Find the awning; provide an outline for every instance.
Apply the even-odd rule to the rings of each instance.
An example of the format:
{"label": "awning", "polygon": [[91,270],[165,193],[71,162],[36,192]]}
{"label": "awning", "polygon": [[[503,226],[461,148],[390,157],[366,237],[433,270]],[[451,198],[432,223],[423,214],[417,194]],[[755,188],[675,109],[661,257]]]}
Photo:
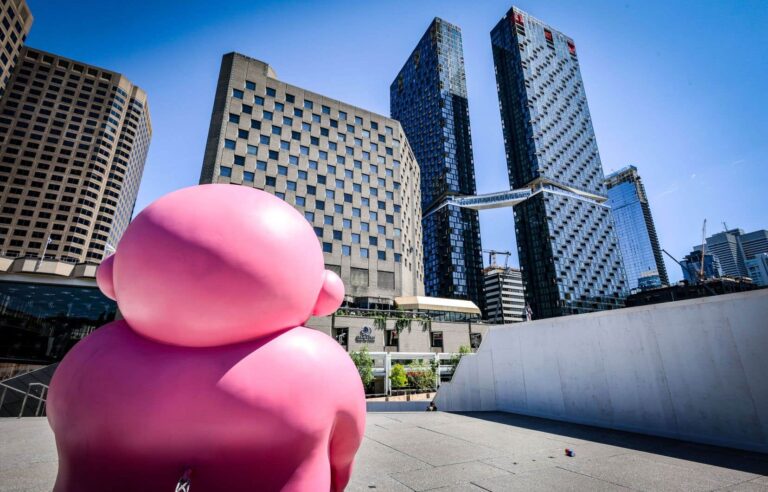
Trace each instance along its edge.
{"label": "awning", "polygon": [[398,308],[406,310],[436,311],[445,312],[452,312],[481,315],[481,311],[474,303],[468,300],[429,297],[421,296],[410,296],[406,297],[395,297],[395,303]]}

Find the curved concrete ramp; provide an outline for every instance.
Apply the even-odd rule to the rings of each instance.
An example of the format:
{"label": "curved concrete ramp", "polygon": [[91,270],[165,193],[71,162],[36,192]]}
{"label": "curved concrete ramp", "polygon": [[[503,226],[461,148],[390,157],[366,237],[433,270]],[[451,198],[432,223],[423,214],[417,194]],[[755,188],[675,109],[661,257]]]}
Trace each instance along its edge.
{"label": "curved concrete ramp", "polygon": [[462,358],[452,382],[441,385],[436,398],[436,406],[442,411],[503,411],[757,451],[768,452],[768,288],[756,291],[493,327],[489,331],[476,355]]}

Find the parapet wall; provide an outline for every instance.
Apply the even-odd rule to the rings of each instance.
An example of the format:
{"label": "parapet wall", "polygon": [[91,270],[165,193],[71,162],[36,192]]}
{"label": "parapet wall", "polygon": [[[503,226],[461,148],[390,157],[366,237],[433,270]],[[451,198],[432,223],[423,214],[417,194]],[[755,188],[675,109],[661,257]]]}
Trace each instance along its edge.
{"label": "parapet wall", "polygon": [[756,291],[493,327],[487,332],[477,355],[463,358],[451,382],[442,384],[435,403],[441,411],[463,411],[497,410],[756,451],[768,452],[768,288]]}

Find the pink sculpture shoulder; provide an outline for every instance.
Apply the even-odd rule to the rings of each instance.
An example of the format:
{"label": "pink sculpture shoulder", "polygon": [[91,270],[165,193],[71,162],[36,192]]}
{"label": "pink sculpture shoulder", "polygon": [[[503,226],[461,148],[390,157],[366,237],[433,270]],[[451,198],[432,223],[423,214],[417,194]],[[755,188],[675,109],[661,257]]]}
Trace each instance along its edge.
{"label": "pink sculpture shoulder", "polygon": [[275,196],[254,189],[230,185],[203,185],[180,190],[161,198],[142,211],[129,226],[114,255],[103,262],[96,275],[100,289],[116,301],[124,318],[99,329],[75,346],[58,367],[50,387],[48,417],[55,434],[60,467],[54,491],[153,491],[172,492],[182,476],[191,480],[191,491],[343,491],[350,477],[354,457],[363,436],[365,416],[364,390],[355,367],[346,352],[328,335],[302,326],[311,315],[331,315],[343,301],[344,287],[338,275],[324,269],[323,256],[313,229],[299,212]]}

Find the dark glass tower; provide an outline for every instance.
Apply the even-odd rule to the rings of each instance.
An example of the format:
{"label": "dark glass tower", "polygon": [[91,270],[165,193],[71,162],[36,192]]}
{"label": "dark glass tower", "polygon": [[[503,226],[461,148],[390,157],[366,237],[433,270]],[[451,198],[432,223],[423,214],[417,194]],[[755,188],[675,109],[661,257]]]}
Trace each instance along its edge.
{"label": "dark glass tower", "polygon": [[401,122],[420,167],[422,200],[425,292],[430,296],[469,299],[484,310],[482,260],[478,212],[450,205],[429,214],[442,205],[449,197],[457,195],[474,195],[476,190],[461,33],[457,26],[435,18],[390,87],[391,116]]}
{"label": "dark glass tower", "polygon": [[635,166],[628,166],[606,177],[606,187],[622,254],[629,289],[643,289],[668,285],[668,278],[645,189]]}
{"label": "dark glass tower", "polygon": [[601,164],[573,40],[516,8],[512,8],[491,32],[492,44],[510,184],[513,188],[529,187],[534,192],[530,199],[514,207],[516,235],[527,300],[536,319],[615,308],[623,305],[625,279],[619,247],[606,197]]}

